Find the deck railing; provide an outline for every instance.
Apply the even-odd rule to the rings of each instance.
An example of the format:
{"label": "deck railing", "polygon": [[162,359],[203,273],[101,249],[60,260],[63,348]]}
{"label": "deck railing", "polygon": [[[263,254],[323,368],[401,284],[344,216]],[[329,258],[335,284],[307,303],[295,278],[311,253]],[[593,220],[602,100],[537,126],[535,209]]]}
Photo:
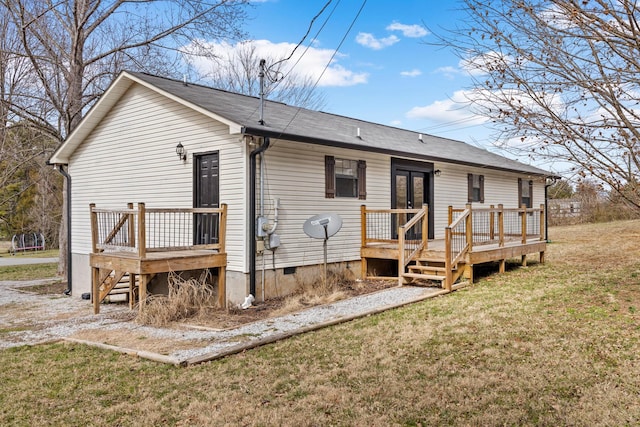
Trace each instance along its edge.
{"label": "deck railing", "polygon": [[399,258],[399,268],[403,269],[410,263],[413,258],[423,250],[427,249],[428,241],[428,206],[426,205],[405,224],[400,226],[398,230],[398,245],[400,249]]}
{"label": "deck railing", "polygon": [[90,205],[91,216],[92,246],[93,252],[112,251],[122,251],[136,253],[142,258],[149,252],[197,249],[214,249],[221,253],[225,251],[226,218],[227,206],[223,203],[220,208],[146,208],[144,203],[139,203],[135,209],[130,202],[126,209],[108,209],[96,208],[94,203]]}
{"label": "deck railing", "polygon": [[374,244],[398,244],[398,233],[399,227],[407,223],[410,219],[421,211],[421,209],[388,209],[374,210],[366,209],[366,205],[361,205],[361,246],[364,247]]}
{"label": "deck railing", "polygon": [[[544,240],[544,204],[537,208],[528,208],[524,206],[520,208],[504,208],[502,204],[496,207],[492,205],[488,208],[473,208],[471,214],[472,228],[472,236],[471,247],[481,245],[496,244],[502,247],[505,243],[517,241],[521,243],[536,240]],[[449,220],[450,224],[472,207],[468,204],[466,209],[457,209],[449,206]]]}
{"label": "deck railing", "polygon": [[[473,227],[471,209],[470,205],[467,205],[467,209],[457,212],[458,213],[445,229],[445,253],[446,287],[450,292],[453,280],[453,270],[457,268],[457,264],[464,259],[466,255],[471,249],[473,240],[472,235]],[[451,219],[451,207],[449,210]]]}

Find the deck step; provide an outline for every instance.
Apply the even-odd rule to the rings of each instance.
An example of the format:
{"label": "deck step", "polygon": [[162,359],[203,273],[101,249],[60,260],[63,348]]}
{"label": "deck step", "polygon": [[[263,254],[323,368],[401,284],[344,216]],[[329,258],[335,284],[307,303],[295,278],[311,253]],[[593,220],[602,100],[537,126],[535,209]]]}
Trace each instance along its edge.
{"label": "deck step", "polygon": [[419,279],[423,280],[442,281],[446,280],[446,276],[431,275],[427,274],[413,273],[405,273],[401,275],[406,278]]}
{"label": "deck step", "polygon": [[431,271],[434,272],[446,272],[446,268],[441,266],[423,265],[409,265],[408,268],[410,270]]}

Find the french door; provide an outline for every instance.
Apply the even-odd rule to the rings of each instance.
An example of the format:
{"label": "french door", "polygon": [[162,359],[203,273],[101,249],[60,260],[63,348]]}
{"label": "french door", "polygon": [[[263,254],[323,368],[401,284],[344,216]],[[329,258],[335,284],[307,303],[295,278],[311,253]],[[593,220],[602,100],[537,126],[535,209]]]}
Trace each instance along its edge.
{"label": "french door", "polygon": [[[429,238],[433,239],[433,164],[399,159],[392,159],[392,177],[391,206],[395,209],[420,209],[425,204],[429,205],[428,218],[429,229],[428,234]],[[412,214],[394,214],[394,237],[397,237],[397,230],[399,226],[404,224],[411,219]],[[419,239],[421,231],[420,227],[416,227],[414,235],[407,236],[412,239]]]}

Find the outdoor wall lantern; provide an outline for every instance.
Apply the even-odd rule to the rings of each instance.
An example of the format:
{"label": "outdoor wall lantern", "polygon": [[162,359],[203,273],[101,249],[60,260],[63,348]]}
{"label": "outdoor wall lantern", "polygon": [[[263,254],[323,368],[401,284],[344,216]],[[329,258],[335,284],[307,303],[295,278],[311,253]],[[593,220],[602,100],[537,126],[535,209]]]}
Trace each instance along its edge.
{"label": "outdoor wall lantern", "polygon": [[186,151],[183,145],[179,142],[176,147],[176,152],[180,160],[185,161],[186,161],[187,157],[186,155]]}
{"label": "outdoor wall lantern", "polygon": [[434,171],[434,175],[437,177],[441,176],[441,170],[437,169]]}

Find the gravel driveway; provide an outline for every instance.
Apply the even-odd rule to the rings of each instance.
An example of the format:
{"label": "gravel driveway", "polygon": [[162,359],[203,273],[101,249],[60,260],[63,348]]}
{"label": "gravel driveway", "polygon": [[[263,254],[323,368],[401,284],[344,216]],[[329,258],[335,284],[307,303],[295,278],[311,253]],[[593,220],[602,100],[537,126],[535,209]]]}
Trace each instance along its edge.
{"label": "gravel driveway", "polygon": [[126,304],[103,304],[100,315],[94,315],[90,302],[60,295],[39,295],[24,291],[26,287],[47,282],[47,280],[27,282],[0,281],[0,350],[11,347],[63,340],[73,341],[115,350],[159,361],[180,365],[199,363],[309,331],[436,296],[443,293],[442,289],[418,287],[397,287],[328,304],[314,307],[294,313],[248,324],[233,329],[219,330],[190,327],[186,325],[175,328],[162,328],[142,326],[131,321],[131,312]]}

